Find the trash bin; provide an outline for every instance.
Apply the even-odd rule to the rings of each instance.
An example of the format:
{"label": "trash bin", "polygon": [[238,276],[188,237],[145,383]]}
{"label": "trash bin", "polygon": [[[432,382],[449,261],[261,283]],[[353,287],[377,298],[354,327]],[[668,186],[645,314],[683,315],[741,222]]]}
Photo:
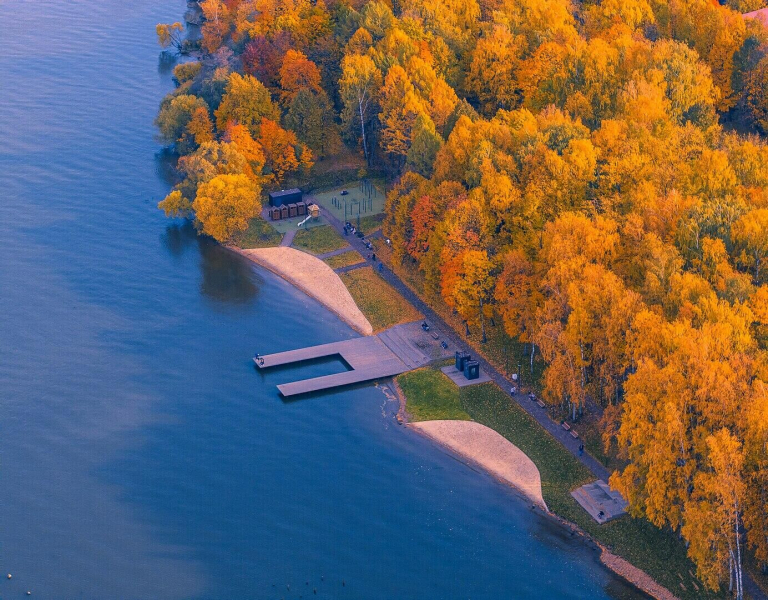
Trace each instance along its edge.
{"label": "trash bin", "polygon": [[463,372],[465,367],[466,362],[470,360],[471,356],[469,353],[461,351],[455,351],[455,366],[458,371]]}
{"label": "trash bin", "polygon": [[466,360],[464,367],[464,375],[467,380],[471,380],[478,379],[479,377],[480,366],[478,361],[470,360]]}

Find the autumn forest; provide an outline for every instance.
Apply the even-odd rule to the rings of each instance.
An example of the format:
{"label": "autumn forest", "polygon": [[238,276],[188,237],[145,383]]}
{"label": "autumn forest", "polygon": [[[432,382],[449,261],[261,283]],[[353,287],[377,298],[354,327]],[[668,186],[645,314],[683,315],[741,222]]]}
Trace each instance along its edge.
{"label": "autumn forest", "polygon": [[178,87],[163,102],[156,122],[163,140],[178,152],[179,183],[160,205],[169,215],[193,217],[200,231],[222,242],[234,242],[261,210],[263,193],[289,183],[301,185],[334,169],[334,161],[354,165],[359,176],[386,176],[388,190],[383,232],[392,241],[392,263],[418,275],[425,291],[480,336],[494,323],[546,365],[537,390],[572,420],[597,414],[602,441],[620,463],[609,482],[629,500],[631,514],[682,536],[702,582],[713,590],[723,586],[742,596],[742,566],[748,558],[766,569],[768,557],[768,144],[768,29],[741,14],[764,6],[761,0],[613,0],[574,2],[561,0],[203,0],[201,39],[186,39],[180,23],[158,25],[160,44],[187,57],[173,71]]}

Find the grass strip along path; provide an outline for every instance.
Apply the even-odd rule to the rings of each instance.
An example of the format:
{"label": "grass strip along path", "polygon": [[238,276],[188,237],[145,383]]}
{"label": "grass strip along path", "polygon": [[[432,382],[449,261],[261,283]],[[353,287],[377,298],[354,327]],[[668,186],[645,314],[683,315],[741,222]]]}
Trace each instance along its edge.
{"label": "grass strip along path", "polygon": [[340,273],[340,277],[360,309],[367,317],[373,328],[374,334],[399,324],[419,320],[422,316],[412,305],[403,298],[401,294],[386,282],[369,266]]}
{"label": "grass strip along path", "polygon": [[317,227],[313,227],[309,229],[302,229],[297,231],[292,242],[293,247],[311,254],[316,255],[327,253],[344,248],[347,244],[344,238],[332,227],[327,225]]}
{"label": "grass strip along path", "polygon": [[353,250],[349,250],[338,254],[334,254],[326,257],[320,256],[321,259],[333,269],[338,269],[363,263],[365,261],[360,254]]}

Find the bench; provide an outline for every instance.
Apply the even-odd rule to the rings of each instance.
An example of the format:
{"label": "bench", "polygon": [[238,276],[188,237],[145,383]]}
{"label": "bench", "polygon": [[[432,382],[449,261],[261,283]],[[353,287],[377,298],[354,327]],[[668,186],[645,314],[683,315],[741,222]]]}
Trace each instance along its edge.
{"label": "bench", "polygon": [[571,429],[570,434],[574,439],[577,439],[579,437],[576,431]]}
{"label": "bench", "polygon": [[431,335],[433,339],[438,340],[439,338],[439,334],[436,332],[433,331],[429,333]]}
{"label": "bench", "polygon": [[570,431],[571,427],[568,423],[564,422],[560,424],[566,431]]}
{"label": "bench", "polygon": [[537,400],[537,404],[542,408],[545,408],[545,403],[543,401],[539,400]]}

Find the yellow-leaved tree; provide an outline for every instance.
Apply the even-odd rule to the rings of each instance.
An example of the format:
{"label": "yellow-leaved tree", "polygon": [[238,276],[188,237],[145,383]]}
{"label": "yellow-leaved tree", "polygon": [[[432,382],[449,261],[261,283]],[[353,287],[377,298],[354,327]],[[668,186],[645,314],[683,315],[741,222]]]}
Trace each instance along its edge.
{"label": "yellow-leaved tree", "polygon": [[223,98],[216,112],[217,126],[222,132],[230,122],[238,123],[248,128],[254,137],[258,136],[260,126],[263,118],[279,121],[279,110],[273,103],[270,93],[260,81],[251,75],[242,75],[233,72],[229,77]]}
{"label": "yellow-leaved tree", "polygon": [[745,485],[743,479],[744,456],[741,443],[724,427],[706,438],[706,450],[708,454],[708,468],[695,474],[693,486],[695,491],[685,508],[685,521],[682,528],[682,533],[690,544],[689,555],[696,564],[698,577],[713,589],[730,574],[730,588],[738,600],[743,599],[743,563],[744,543],[742,537]]}
{"label": "yellow-leaved tree", "polygon": [[744,215],[733,225],[731,233],[737,249],[739,262],[751,271],[754,285],[758,285],[767,279],[763,270],[764,262],[768,256],[768,209],[756,209]]}
{"label": "yellow-leaved tree", "polygon": [[201,224],[203,233],[209,235],[220,242],[230,242],[237,234],[246,230],[250,219],[258,215],[261,205],[259,199],[261,188],[245,175],[241,174],[226,174],[217,176],[199,186],[193,205],[196,217]]}

